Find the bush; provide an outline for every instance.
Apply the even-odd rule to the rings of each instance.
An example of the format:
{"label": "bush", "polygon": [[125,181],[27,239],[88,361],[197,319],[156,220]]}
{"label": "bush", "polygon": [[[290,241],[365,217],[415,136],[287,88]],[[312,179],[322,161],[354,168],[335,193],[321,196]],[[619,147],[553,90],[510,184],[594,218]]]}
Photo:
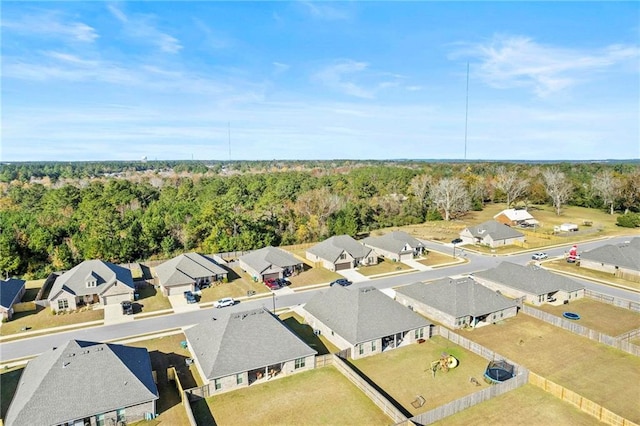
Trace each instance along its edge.
{"label": "bush", "polygon": [[426,215],[426,220],[429,221],[439,221],[443,220],[443,218],[439,211],[435,210],[429,210]]}
{"label": "bush", "polygon": [[640,227],[640,214],[634,213],[627,213],[617,217],[617,226],[628,228]]}

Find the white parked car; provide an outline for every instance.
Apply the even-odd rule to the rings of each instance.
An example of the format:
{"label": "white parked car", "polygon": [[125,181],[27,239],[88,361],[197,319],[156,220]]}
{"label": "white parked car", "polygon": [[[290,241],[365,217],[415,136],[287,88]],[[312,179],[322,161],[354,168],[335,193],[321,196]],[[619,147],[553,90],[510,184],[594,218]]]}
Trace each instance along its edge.
{"label": "white parked car", "polygon": [[221,308],[235,305],[236,301],[232,298],[224,298],[214,302],[214,306],[217,308]]}
{"label": "white parked car", "polygon": [[548,256],[546,253],[542,252],[538,253],[536,253],[532,255],[532,259],[535,260],[543,260],[548,258]]}

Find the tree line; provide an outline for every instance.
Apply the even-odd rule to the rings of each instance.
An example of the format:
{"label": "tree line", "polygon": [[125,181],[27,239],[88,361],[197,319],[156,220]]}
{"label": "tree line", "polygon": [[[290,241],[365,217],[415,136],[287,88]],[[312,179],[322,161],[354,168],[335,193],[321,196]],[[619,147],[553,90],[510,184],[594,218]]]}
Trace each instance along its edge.
{"label": "tree line", "polygon": [[[472,210],[481,210],[486,203],[505,202],[511,206],[550,203],[560,213],[564,205],[572,205],[635,213],[640,212],[640,165],[632,163],[575,163],[541,164],[489,163],[361,162],[346,161],[338,162],[247,162],[233,166],[221,164],[198,171],[177,163],[171,165],[172,174],[165,173],[169,163],[154,171],[127,170],[124,175],[88,177],[84,174],[62,181],[52,180],[16,179],[0,184],[0,272],[29,278],[46,276],[49,272],[69,269],[83,260],[96,258],[121,263],[157,257],[169,257],[176,253],[193,250],[210,253],[319,241],[331,235],[346,234],[354,236],[384,227],[422,223],[426,220],[453,220]],[[34,177],[47,177],[45,170],[40,170]],[[95,170],[93,163],[84,163],[89,170]]]}

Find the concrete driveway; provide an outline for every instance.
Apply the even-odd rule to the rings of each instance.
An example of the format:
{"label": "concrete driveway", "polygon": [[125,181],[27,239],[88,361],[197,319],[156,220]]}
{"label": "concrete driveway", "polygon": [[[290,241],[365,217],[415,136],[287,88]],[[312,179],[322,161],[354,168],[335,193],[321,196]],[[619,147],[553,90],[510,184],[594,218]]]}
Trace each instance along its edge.
{"label": "concrete driveway", "polygon": [[360,282],[369,280],[369,278],[361,274],[360,273],[353,269],[345,269],[347,270],[343,270],[335,271],[338,273],[349,280],[353,282]]}
{"label": "concrete driveway", "polygon": [[401,261],[408,266],[419,271],[424,271],[431,270],[432,268],[422,264],[415,260],[411,259],[409,260],[405,260]]}
{"label": "concrete driveway", "polygon": [[177,295],[167,296],[175,313],[188,312],[193,311],[201,309],[198,303],[188,304],[184,295],[180,294],[181,295]]}
{"label": "concrete driveway", "polygon": [[121,304],[115,304],[111,305],[104,306],[104,324],[106,325],[123,323],[124,322],[133,321],[134,317],[133,315],[123,315]]}

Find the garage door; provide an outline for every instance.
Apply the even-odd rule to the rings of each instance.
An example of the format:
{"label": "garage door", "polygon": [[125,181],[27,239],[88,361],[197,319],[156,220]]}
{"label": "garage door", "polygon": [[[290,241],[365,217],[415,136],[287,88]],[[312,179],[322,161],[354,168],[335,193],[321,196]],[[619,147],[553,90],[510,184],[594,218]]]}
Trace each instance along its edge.
{"label": "garage door", "polygon": [[335,265],[336,272],[338,270],[340,270],[351,269],[351,262],[346,262],[348,263],[339,263]]}
{"label": "garage door", "polygon": [[193,285],[189,284],[188,285],[184,285],[178,286],[168,287],[168,294],[169,296],[174,295],[183,295],[185,291],[192,291],[192,286]]}
{"label": "garage door", "polygon": [[413,259],[413,254],[411,253],[405,253],[400,255],[400,261],[411,260]]}
{"label": "garage door", "polygon": [[132,295],[128,294],[121,294],[119,295],[113,295],[105,296],[104,298],[104,302],[102,302],[106,305],[109,305],[120,304],[121,301],[130,300],[128,301],[132,300]]}

